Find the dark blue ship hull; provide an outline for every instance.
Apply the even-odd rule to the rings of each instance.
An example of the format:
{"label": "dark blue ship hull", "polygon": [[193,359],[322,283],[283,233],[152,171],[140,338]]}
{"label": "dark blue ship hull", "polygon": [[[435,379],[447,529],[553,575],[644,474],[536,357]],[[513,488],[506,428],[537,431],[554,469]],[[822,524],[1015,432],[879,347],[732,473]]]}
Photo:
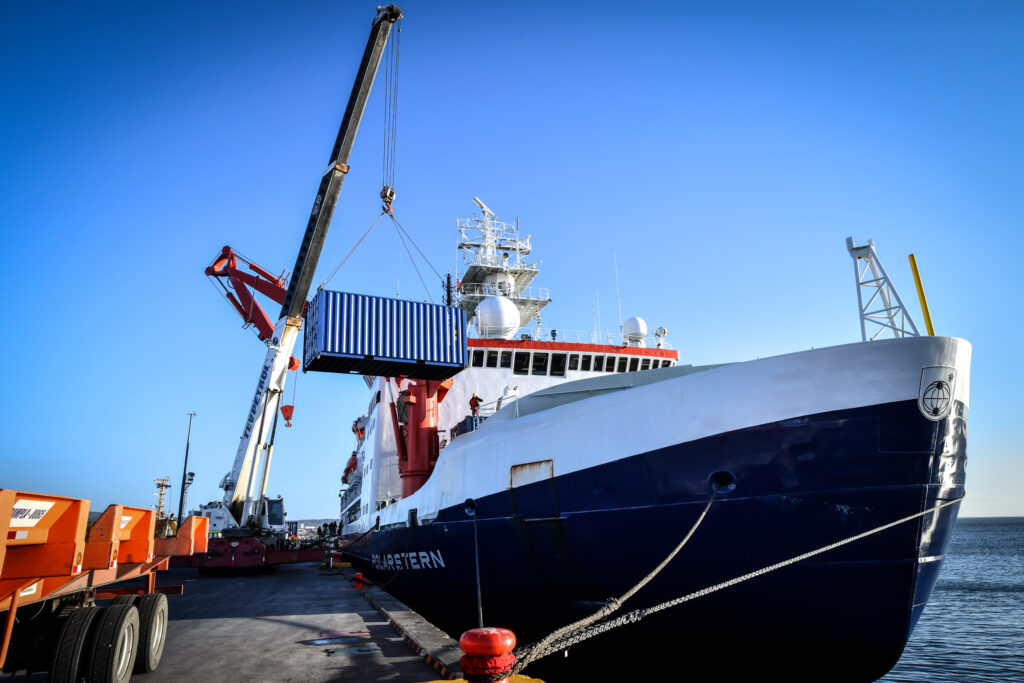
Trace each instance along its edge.
{"label": "dark blue ship hull", "polygon": [[[623,612],[664,602],[919,512],[963,495],[966,454],[966,408],[957,402],[948,418],[933,423],[922,415],[915,400],[794,418],[718,435],[642,454],[476,499],[483,609],[486,625],[510,627],[523,645],[596,610],[610,597],[622,595],[667,556],[697,518],[710,496],[709,476],[726,471],[735,479],[735,489],[720,496],[687,546],[657,578],[623,606]],[[558,668],[569,663],[575,676],[588,667],[601,671],[709,673],[718,679],[743,679],[777,673],[791,680],[875,680],[895,665],[933,588],[960,505],[952,505],[886,531],[606,633],[572,649],[569,659],[556,655],[526,670],[570,681]],[[476,625],[473,524],[461,505],[443,510],[432,523],[377,530],[348,547],[355,567],[454,637]],[[535,453],[537,461],[558,455]]]}

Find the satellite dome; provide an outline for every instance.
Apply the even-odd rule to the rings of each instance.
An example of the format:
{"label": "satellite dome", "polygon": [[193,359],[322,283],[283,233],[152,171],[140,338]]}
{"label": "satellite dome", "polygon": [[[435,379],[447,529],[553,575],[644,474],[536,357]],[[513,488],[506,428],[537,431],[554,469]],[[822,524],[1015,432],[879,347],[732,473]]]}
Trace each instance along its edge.
{"label": "satellite dome", "polygon": [[477,307],[478,326],[481,337],[492,339],[512,339],[519,328],[519,322],[520,318],[518,308],[510,299],[502,296],[491,296],[482,300]]}
{"label": "satellite dome", "polygon": [[644,341],[648,334],[647,326],[645,321],[638,317],[632,317],[623,322],[623,336],[627,343],[632,346],[642,346]]}

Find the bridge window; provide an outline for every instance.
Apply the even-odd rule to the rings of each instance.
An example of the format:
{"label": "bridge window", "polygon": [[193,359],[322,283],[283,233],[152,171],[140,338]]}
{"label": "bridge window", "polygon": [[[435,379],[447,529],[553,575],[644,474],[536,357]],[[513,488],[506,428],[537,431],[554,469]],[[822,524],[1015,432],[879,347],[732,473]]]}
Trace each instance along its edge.
{"label": "bridge window", "polygon": [[579,363],[579,354],[571,354],[569,357],[568,366],[568,370],[577,370]]}
{"label": "bridge window", "polygon": [[662,367],[667,367],[671,366],[671,361],[669,360],[663,360],[662,363]]}
{"label": "bridge window", "polygon": [[567,356],[563,353],[561,354],[552,354],[551,365],[551,370],[550,372],[551,376],[564,377],[566,370],[566,362]]}
{"label": "bridge window", "polygon": [[491,368],[497,367],[498,359],[498,351],[492,351],[487,351],[486,367]]}
{"label": "bridge window", "polygon": [[640,366],[640,370],[643,371],[650,369],[650,366],[651,360],[647,358],[644,358],[641,362]]}
{"label": "bridge window", "polygon": [[616,360],[614,356],[608,356],[606,360],[605,371],[610,373],[615,371],[615,360]]}
{"label": "bridge window", "polygon": [[532,374],[535,375],[547,375],[548,359],[549,353],[533,353]]}
{"label": "bridge window", "polygon": [[512,365],[512,351],[502,351],[500,361],[500,367],[505,368],[510,368]]}
{"label": "bridge window", "polygon": [[639,359],[634,357],[634,358],[630,359],[629,366],[629,371],[632,372],[638,371]]}
{"label": "bridge window", "polygon": [[530,353],[526,352],[516,352],[514,358],[513,373],[516,375],[528,375],[530,366]]}
{"label": "bridge window", "polygon": [[591,361],[592,357],[588,354],[582,356],[580,369],[583,371],[590,371],[591,367]]}
{"label": "bridge window", "polygon": [[618,362],[618,367],[617,372],[622,373],[626,371],[628,359],[624,355],[623,357],[619,357]]}
{"label": "bridge window", "polygon": [[472,363],[472,367],[483,367],[484,363],[484,350],[474,350],[473,354]]}
{"label": "bridge window", "polygon": [[605,357],[600,355],[594,357],[594,362],[593,369],[598,372],[603,371],[604,365],[604,361]]}

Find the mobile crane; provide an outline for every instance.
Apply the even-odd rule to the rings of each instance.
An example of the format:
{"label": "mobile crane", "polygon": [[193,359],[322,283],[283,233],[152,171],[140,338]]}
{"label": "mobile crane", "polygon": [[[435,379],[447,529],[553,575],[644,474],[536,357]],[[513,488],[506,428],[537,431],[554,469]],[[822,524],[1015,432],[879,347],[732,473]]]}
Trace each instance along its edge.
{"label": "mobile crane", "polygon": [[[267,499],[266,492],[279,414],[290,421],[292,406],[280,405],[288,370],[297,371],[299,364],[292,354],[302,323],[307,297],[344,178],[349,170],[348,161],[354,140],[392,28],[402,15],[398,6],[379,6],[334,146],[315,198],[291,277],[277,276],[241,257],[229,247],[225,247],[205,273],[224,287],[227,298],[268,347],[231,469],[219,483],[224,492],[222,501],[200,506],[201,514],[210,518],[210,531],[222,535],[211,539],[208,553],[194,556],[193,563],[200,567],[275,567],[286,529],[282,498]],[[275,325],[255,299],[256,291],[283,305]],[[239,267],[239,260],[247,263],[249,273]]]}

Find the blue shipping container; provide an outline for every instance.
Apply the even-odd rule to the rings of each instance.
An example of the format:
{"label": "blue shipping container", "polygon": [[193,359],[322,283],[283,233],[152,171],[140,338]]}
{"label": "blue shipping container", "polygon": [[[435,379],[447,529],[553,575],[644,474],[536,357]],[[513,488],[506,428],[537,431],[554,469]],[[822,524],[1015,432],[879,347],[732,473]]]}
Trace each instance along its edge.
{"label": "blue shipping container", "polygon": [[467,352],[465,311],[461,307],[321,290],[307,308],[303,364],[304,370],[384,376],[404,376],[415,379],[443,380],[454,375],[466,366]]}

